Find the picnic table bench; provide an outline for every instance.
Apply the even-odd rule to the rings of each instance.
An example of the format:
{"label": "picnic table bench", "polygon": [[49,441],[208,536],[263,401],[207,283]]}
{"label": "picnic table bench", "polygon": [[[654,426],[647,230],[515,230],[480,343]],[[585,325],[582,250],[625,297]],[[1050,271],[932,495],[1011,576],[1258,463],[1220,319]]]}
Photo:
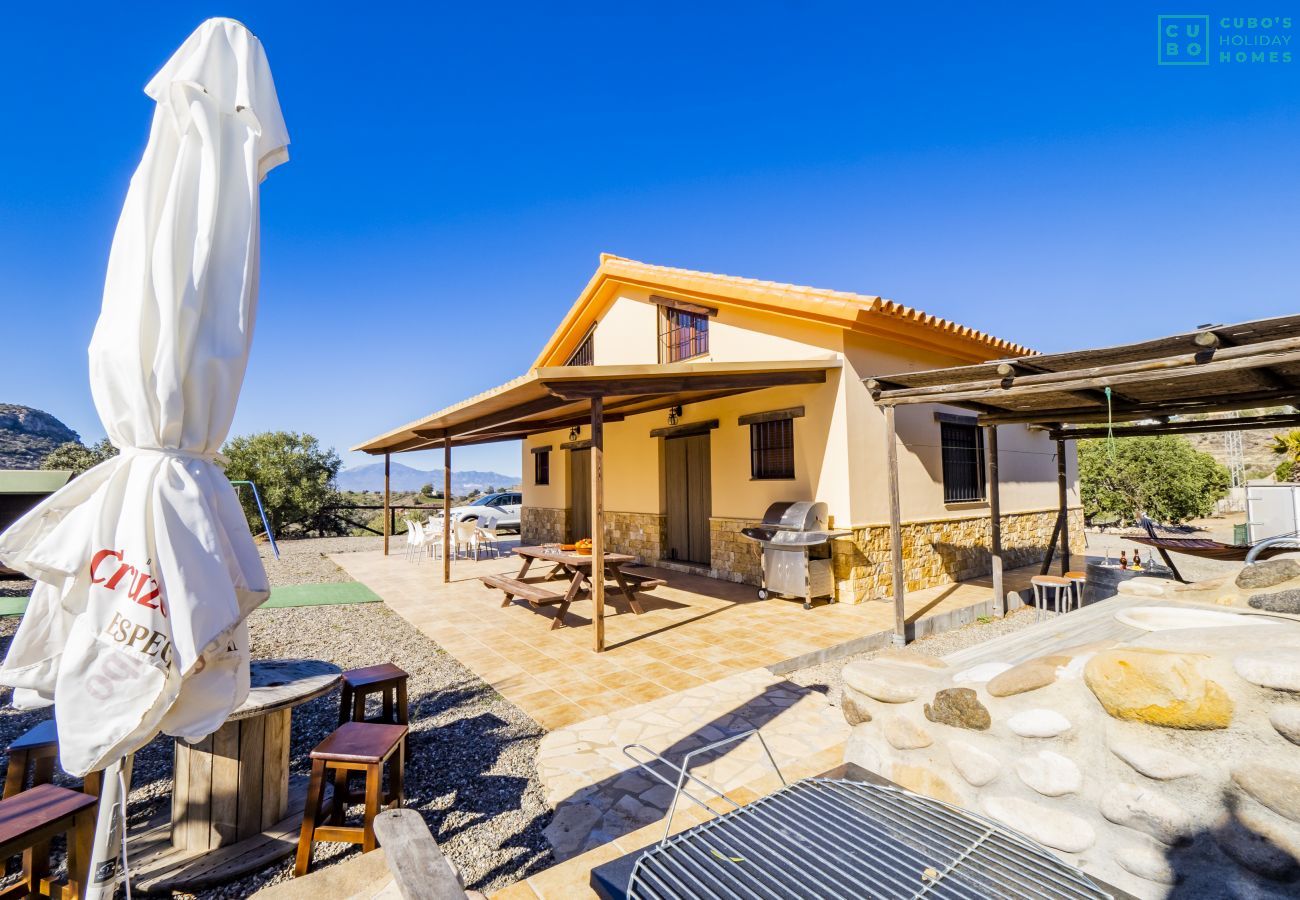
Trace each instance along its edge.
{"label": "picnic table bench", "polygon": [[[486,586],[502,590],[505,596],[501,607],[507,607],[517,598],[525,600],[535,609],[551,605],[558,605],[557,615],[551,625],[552,629],[562,627],[567,609],[584,589],[588,589],[591,576],[592,559],[590,555],[544,547],[519,547],[513,551],[525,560],[516,578],[501,574],[479,576]],[[634,557],[623,554],[609,553],[604,558],[606,574],[612,577],[634,613],[640,615],[644,611],[636,595],[638,592],[651,590],[667,583],[663,579],[623,571],[623,565],[635,561]],[[556,564],[548,579],[560,574],[569,575],[570,581],[566,591],[561,592],[542,583],[523,581],[534,561],[548,561]]]}

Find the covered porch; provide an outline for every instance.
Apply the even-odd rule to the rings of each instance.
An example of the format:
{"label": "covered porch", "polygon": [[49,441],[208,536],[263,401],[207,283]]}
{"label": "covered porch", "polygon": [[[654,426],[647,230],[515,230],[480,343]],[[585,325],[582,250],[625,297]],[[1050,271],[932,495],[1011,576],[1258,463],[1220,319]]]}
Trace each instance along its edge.
{"label": "covered porch", "polygon": [[[686,362],[649,365],[574,365],[538,368],[513,381],[373,439],[353,449],[385,457],[385,532],[389,522],[390,493],[387,474],[392,453],[443,448],[443,522],[450,520],[452,449],[459,446],[520,439],[570,429],[575,437],[580,428],[588,428],[590,437],[563,444],[564,449],[583,451],[582,490],[569,513],[582,512],[579,537],[590,536],[590,572],[605,572],[610,537],[615,527],[606,510],[605,448],[607,424],[657,410],[669,410],[669,426],[652,430],[652,438],[683,437],[717,425],[717,421],[676,424],[683,407],[770,388],[827,384],[828,374],[842,367],[838,358],[744,362]],[[612,610],[607,598],[606,579],[592,577],[586,619],[574,619],[592,627],[569,631],[582,634],[598,654],[623,637],[606,634],[606,617]],[[465,562],[452,559],[450,528],[442,529],[442,583],[465,585],[484,574],[515,574],[509,569],[471,570]],[[723,583],[715,590],[752,596],[752,588]],[[390,551],[390,534],[384,533],[384,556]]]}
{"label": "covered porch", "polygon": [[[752,586],[646,566],[634,570],[666,580],[667,584],[641,596],[644,614],[635,616],[612,590],[604,606],[604,653],[590,654],[594,604],[589,598],[575,603],[566,614],[567,626],[551,630],[554,607],[535,612],[519,601],[502,608],[502,594],[481,584],[479,575],[518,572],[520,562],[506,544],[500,558],[455,561],[451,579],[443,578],[441,560],[417,562],[377,552],[336,554],[332,559],[379,595],[390,607],[540,724],[550,730],[760,667],[777,674],[886,645],[894,629],[894,606],[882,603],[821,605],[807,612],[798,601],[758,600]],[[992,580],[983,578],[909,593],[904,597],[908,637],[924,637],[994,614]],[[1034,567],[1003,572],[1005,590],[1027,589]]]}

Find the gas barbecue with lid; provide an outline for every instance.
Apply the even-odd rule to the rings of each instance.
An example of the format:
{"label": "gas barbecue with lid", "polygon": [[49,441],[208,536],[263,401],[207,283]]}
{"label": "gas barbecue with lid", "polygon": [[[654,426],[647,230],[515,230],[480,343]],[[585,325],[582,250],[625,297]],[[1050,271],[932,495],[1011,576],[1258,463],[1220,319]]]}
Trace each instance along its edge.
{"label": "gas barbecue with lid", "polygon": [[774,502],[766,511],[761,525],[741,529],[743,535],[759,543],[762,549],[762,565],[763,581],[759,593],[759,599],[767,599],[771,594],[804,599],[804,609],[810,609],[814,597],[832,597],[834,592],[830,541],[834,538],[852,533],[844,530],[829,530],[827,506],[824,502],[806,501]]}

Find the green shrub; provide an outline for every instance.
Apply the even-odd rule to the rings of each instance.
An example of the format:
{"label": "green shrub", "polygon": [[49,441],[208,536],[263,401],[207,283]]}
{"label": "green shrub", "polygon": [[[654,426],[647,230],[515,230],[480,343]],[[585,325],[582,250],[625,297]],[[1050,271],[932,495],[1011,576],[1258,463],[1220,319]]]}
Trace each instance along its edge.
{"label": "green shrub", "polygon": [[[222,455],[227,459],[226,474],[232,481],[247,480],[256,485],[275,533],[314,532],[322,536],[344,533],[347,529],[325,511],[340,501],[333,484],[341,465],[341,460],[332,448],[322,448],[314,435],[275,431],[233,438],[222,448]],[[252,491],[237,485],[237,490],[251,529],[257,532],[263,530]]]}
{"label": "green shrub", "polygon": [[1085,515],[1089,520],[1116,519],[1132,522],[1143,514],[1159,522],[1175,524],[1189,519],[1208,515],[1214,511],[1216,501],[1227,495],[1231,485],[1230,472],[1210,455],[1194,449],[1189,442],[1179,436],[1117,437],[1112,455],[1108,440],[1081,440],[1078,446],[1080,486]]}

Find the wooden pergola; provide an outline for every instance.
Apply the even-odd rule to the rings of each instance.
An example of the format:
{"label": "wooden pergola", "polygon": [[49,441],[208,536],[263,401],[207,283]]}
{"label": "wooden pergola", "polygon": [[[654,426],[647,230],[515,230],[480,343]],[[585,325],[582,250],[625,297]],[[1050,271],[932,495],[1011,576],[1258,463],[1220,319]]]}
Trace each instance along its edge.
{"label": "wooden pergola", "polygon": [[[390,465],[392,453],[443,448],[443,523],[449,522],[451,503],[451,451],[453,447],[520,439],[533,435],[589,425],[591,438],[562,446],[591,451],[592,600],[596,652],[604,650],[604,512],[603,447],[604,425],[644,413],[673,408],[770,387],[825,383],[828,372],[842,366],[838,359],[759,362],[691,362],[644,365],[538,367],[522,377],[365,442],[351,449],[385,457],[383,553],[389,554]],[[451,581],[450,527],[443,527],[443,580]],[[696,422],[653,429],[651,437],[670,437],[701,425]]]}
{"label": "wooden pergola", "polygon": [[1061,573],[1070,569],[1065,442],[1107,436],[1115,423],[1134,423],[1112,430],[1116,437],[1195,433],[1300,426],[1300,414],[1294,411],[1208,419],[1203,415],[1295,406],[1300,400],[1300,314],[1229,325],[1202,326],[1194,331],[1143,342],[1056,354],[1025,356],[966,366],[884,375],[863,380],[877,403],[884,407],[890,487],[889,505],[895,612],[895,642],[905,642],[904,581],[894,410],[896,406],[926,403],[961,407],[974,413],[986,436],[987,487],[991,521],[991,569],[997,614],[1005,614],[998,472],[998,425],[1017,424],[1046,429],[1057,446],[1059,513],[1041,572],[1047,573],[1059,546]]}

